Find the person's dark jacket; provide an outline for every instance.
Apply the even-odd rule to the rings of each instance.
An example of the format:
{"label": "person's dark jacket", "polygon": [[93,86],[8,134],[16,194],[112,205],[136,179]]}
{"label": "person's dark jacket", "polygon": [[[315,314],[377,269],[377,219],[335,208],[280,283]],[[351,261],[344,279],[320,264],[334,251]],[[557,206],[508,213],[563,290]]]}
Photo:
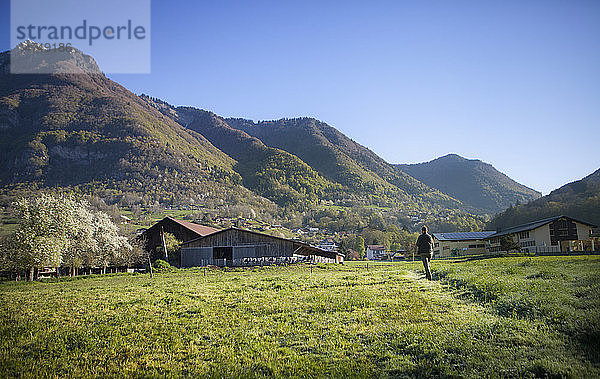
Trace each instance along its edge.
{"label": "person's dark jacket", "polygon": [[419,236],[416,243],[417,247],[417,250],[418,254],[432,254],[434,245],[433,239],[431,235],[427,233],[424,233],[420,235]]}

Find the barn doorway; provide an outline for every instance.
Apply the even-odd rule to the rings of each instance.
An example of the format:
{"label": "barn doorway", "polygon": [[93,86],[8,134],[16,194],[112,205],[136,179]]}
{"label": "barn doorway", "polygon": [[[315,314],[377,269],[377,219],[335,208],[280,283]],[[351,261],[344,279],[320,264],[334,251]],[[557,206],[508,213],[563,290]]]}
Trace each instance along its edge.
{"label": "barn doorway", "polygon": [[233,258],[233,248],[232,246],[229,246],[225,247],[213,247],[213,259],[219,259],[232,260]]}

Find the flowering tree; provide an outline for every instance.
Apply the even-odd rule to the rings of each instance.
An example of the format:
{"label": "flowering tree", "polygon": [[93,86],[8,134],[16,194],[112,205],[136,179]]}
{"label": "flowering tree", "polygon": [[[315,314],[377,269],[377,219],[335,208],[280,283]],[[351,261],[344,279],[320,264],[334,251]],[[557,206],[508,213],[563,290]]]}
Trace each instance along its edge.
{"label": "flowering tree", "polygon": [[97,250],[98,241],[94,237],[93,219],[94,215],[87,207],[87,203],[82,203],[72,209],[68,230],[70,244],[63,254],[63,263],[71,268],[71,276],[77,275],[77,268],[84,265],[89,266],[93,264],[93,252]]}
{"label": "flowering tree", "polygon": [[96,265],[103,267],[103,272],[104,274],[108,265],[117,261],[120,256],[120,252],[124,249],[130,249],[132,248],[126,238],[118,234],[118,228],[104,212],[99,212],[93,215],[93,221],[92,225],[94,238],[97,243],[95,248],[93,260]]}
{"label": "flowering tree", "polygon": [[1,262],[9,270],[21,271],[29,270],[29,278],[33,281],[35,268],[44,267],[59,267],[67,264],[71,269],[72,276],[76,273],[76,268],[82,265],[97,265],[103,267],[104,272],[108,265],[114,262],[122,251],[132,249],[125,237],[120,236],[118,228],[104,212],[91,212],[87,203],[65,195],[55,196],[42,194],[33,199],[20,199],[14,204],[19,222],[17,230],[2,247],[3,252]]}
{"label": "flowering tree", "polygon": [[138,238],[133,238],[128,241],[132,249],[125,248],[120,250],[120,253],[118,257],[116,257],[116,264],[124,266],[128,268],[133,265],[142,263],[145,264],[149,264],[150,257],[150,253],[145,250],[146,243],[146,239],[142,237]]}
{"label": "flowering tree", "polygon": [[66,227],[69,215],[68,206],[62,206],[62,199],[48,195],[42,194],[33,200],[21,199],[15,203],[19,220],[19,226],[12,238],[10,249],[14,249],[15,266],[21,269],[30,269],[29,278],[33,281],[34,269],[46,266],[59,267],[62,262],[62,253],[69,243]]}

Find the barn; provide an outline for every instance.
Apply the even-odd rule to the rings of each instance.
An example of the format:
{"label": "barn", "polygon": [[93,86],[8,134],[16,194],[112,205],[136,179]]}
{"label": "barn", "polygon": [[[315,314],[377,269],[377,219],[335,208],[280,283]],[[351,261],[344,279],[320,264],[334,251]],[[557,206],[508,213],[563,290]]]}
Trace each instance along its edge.
{"label": "barn", "polygon": [[[165,259],[162,249],[162,233],[171,233],[179,240],[183,242],[194,240],[215,232],[219,231],[219,229],[197,224],[191,222],[180,220],[167,216],[142,233],[140,237],[145,240],[145,250],[151,253],[152,260],[159,259]],[[173,260],[177,261],[179,257],[169,257]],[[172,262],[176,264],[179,262]]]}
{"label": "barn", "polygon": [[324,250],[299,241],[269,235],[252,231],[232,227],[189,241],[183,242],[181,252],[181,267],[189,267],[210,265],[225,266],[241,266],[284,263],[304,262],[343,263],[344,255],[338,252]]}

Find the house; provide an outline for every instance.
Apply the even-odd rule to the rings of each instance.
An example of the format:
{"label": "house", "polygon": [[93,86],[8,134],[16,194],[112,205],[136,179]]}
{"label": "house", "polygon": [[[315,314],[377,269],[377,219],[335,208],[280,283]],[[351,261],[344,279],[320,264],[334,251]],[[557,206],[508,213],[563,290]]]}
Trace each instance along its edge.
{"label": "house", "polygon": [[433,233],[434,245],[433,257],[446,257],[466,255],[473,255],[484,254],[488,252],[486,248],[486,243],[485,239],[497,232],[494,231],[484,231],[480,232],[465,232],[443,233]]}
{"label": "house", "polygon": [[553,253],[579,251],[594,251],[598,248],[597,243],[594,239],[594,234],[597,226],[593,224],[562,215],[539,220],[498,231],[487,238],[489,243],[488,249],[491,253],[505,250],[501,244],[503,238],[509,238],[520,247],[521,251],[532,253]]}
{"label": "house", "polygon": [[273,236],[258,232],[232,227],[182,243],[181,262],[181,267],[189,267],[210,265],[227,266],[240,266],[282,263],[307,262],[318,263],[343,263],[344,255],[337,252],[324,250],[299,241]]}
{"label": "house", "polygon": [[330,240],[323,240],[325,241],[321,241],[318,245],[315,246],[323,250],[328,251],[337,251],[339,247],[334,241]]}
{"label": "house", "polygon": [[366,258],[369,260],[380,260],[385,259],[385,246],[383,245],[367,245],[366,254]]}
{"label": "house", "polygon": [[[168,216],[163,219],[141,233],[140,237],[145,241],[145,250],[151,253],[151,260],[160,259],[165,259],[164,253],[161,248],[162,244],[162,233],[170,233],[174,235],[176,239],[184,242],[199,238],[218,231],[219,229],[197,224],[191,222],[180,220]],[[170,257],[170,260],[178,260],[178,257]]]}

